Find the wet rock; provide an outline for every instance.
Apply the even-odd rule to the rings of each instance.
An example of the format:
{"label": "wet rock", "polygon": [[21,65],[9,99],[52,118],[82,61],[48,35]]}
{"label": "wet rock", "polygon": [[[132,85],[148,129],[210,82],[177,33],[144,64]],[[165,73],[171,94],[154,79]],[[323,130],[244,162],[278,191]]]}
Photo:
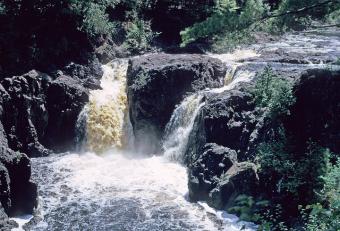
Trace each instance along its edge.
{"label": "wet rock", "polygon": [[255,165],[249,162],[245,162],[237,163],[237,155],[236,151],[216,144],[209,143],[204,146],[204,152],[189,168],[189,180],[188,184],[189,188],[189,198],[194,201],[205,200],[213,207],[221,209],[228,205],[238,195],[244,193],[248,193],[255,189],[258,181],[257,171]]}
{"label": "wet rock", "polygon": [[52,79],[47,75],[34,70],[22,76],[18,76],[4,79],[1,83],[0,91],[1,97],[0,108],[2,109],[0,115],[3,126],[8,142],[9,147],[14,150],[26,153],[30,156],[41,156],[46,155],[50,152],[41,145],[41,140],[44,136],[48,122],[48,112],[46,108],[46,90]]}
{"label": "wet rock", "polygon": [[322,146],[329,148],[335,153],[340,153],[340,91],[340,69],[336,70],[318,69],[312,69],[305,72],[295,86],[294,92],[297,100],[291,111],[291,115],[285,122],[286,129],[290,135],[294,137],[294,141],[298,144],[305,144],[308,140],[312,140]]}
{"label": "wet rock", "polygon": [[136,145],[137,149],[143,152],[152,153],[156,152],[160,150],[160,139],[163,135],[164,127],[169,120],[176,104],[179,104],[187,94],[207,88],[212,88],[221,86],[225,75],[225,66],[219,61],[206,56],[196,55],[180,55],[158,54],[151,54],[131,59],[128,71],[128,93],[130,117],[134,130]]}
{"label": "wet rock", "polygon": [[[89,89],[96,89],[100,88],[100,78],[103,73],[100,65],[97,61],[86,66],[72,63],[61,70],[54,72],[51,76],[34,70],[23,75],[5,79],[0,82],[0,121],[3,123],[0,126],[0,133],[3,131],[8,140],[8,147],[14,150],[22,152],[31,157],[45,156],[51,153],[51,148],[55,151],[64,151],[69,148],[72,149],[74,145],[75,135],[74,129],[77,117],[83,106],[88,100],[88,95]],[[0,138],[0,145],[4,139]]]}
{"label": "wet rock", "polygon": [[69,64],[59,71],[58,77],[64,75],[72,77],[72,79],[76,79],[80,81],[80,84],[86,88],[91,89],[100,89],[100,80],[103,74],[103,69],[102,71],[101,64],[97,61],[99,60],[93,60],[92,62],[87,65],[83,65],[74,63]]}
{"label": "wet rock", "polygon": [[107,63],[111,61],[116,58],[123,58],[128,57],[129,53],[123,46],[119,46],[115,45],[112,41],[107,41],[97,48],[96,48],[95,52],[96,56],[102,64],[103,63]]}
{"label": "wet rock", "polygon": [[[254,104],[250,93],[253,83],[241,84],[234,89],[217,95],[211,94],[206,96],[206,102],[195,122],[194,128],[190,136],[185,156],[189,171],[189,195],[192,200],[205,200],[212,206],[218,208],[225,208],[231,205],[234,199],[241,194],[258,196],[266,194],[266,189],[258,187],[259,181],[254,163],[256,156],[256,149],[259,144],[270,139],[275,133],[277,123],[267,116],[266,111],[258,108]],[[310,139],[323,147],[329,148],[335,153],[340,153],[340,120],[339,116],[340,110],[340,95],[338,90],[340,86],[340,70],[311,69],[306,71],[296,79],[294,90],[296,102],[291,109],[290,115],[282,119],[286,130],[287,135],[293,142],[295,152],[302,152]],[[237,159],[232,166],[225,165],[217,150],[230,150],[237,153]],[[209,143],[216,143],[219,148],[215,148]],[[230,151],[223,152],[230,153]]]}
{"label": "wet rock", "polygon": [[16,222],[12,221],[10,221],[2,206],[1,205],[0,203],[0,231],[9,231],[13,229],[14,228],[18,227],[18,223],[17,225]]}
{"label": "wet rock", "polygon": [[189,171],[189,195],[191,199],[195,201],[204,200],[208,200],[209,196],[209,192],[217,185],[222,174],[230,168],[237,162],[237,153],[233,150],[213,143],[209,143],[204,146],[204,151],[202,155],[190,166]]}
{"label": "wet rock", "polygon": [[193,130],[190,135],[185,155],[185,161],[189,166],[193,160],[197,159],[200,154],[203,153],[202,149],[206,143],[214,143],[235,150],[240,161],[244,161],[253,158],[256,147],[259,141],[262,141],[268,132],[266,128],[270,122],[262,112],[258,109],[254,103],[253,97],[250,92],[252,88],[252,83],[243,83],[232,90],[225,91],[219,94],[210,94],[206,95],[206,102],[195,122]]}
{"label": "wet rock", "polygon": [[37,206],[37,188],[35,184],[30,181],[31,171],[31,167],[29,158],[24,154],[10,150],[9,148],[4,147],[0,147],[0,176],[1,184],[0,189],[1,193],[0,196],[2,205],[6,213],[12,216],[20,215],[24,214],[33,213],[33,209]]}
{"label": "wet rock", "polygon": [[242,194],[253,195],[256,191],[257,185],[259,180],[256,167],[253,163],[247,162],[240,162],[242,163],[237,163],[232,166],[221,178],[216,187],[209,193],[209,197],[208,201],[214,208],[224,209],[228,207],[232,204],[234,200],[237,196]]}
{"label": "wet rock", "polygon": [[76,138],[75,129],[76,123],[78,116],[82,109],[89,99],[89,90],[83,86],[81,81],[79,79],[64,75],[59,77],[51,83],[47,90],[46,94],[47,100],[46,99],[48,114],[49,112],[49,122],[46,131],[44,142],[46,146],[56,151],[64,151],[72,149],[75,145],[75,136]]}

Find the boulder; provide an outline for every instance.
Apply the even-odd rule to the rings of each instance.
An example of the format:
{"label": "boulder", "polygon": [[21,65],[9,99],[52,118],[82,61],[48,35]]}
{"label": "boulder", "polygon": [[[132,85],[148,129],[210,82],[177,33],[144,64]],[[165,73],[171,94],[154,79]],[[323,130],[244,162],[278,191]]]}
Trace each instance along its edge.
{"label": "boulder", "polygon": [[88,64],[89,65],[84,65],[73,63],[71,63],[55,73],[56,77],[59,77],[64,75],[69,76],[75,79],[79,80],[80,84],[86,88],[91,89],[100,89],[100,80],[103,74],[103,71],[101,67],[101,62],[100,64],[98,60],[93,60],[93,61]]}
{"label": "boulder", "polygon": [[1,184],[0,189],[1,193],[0,196],[2,205],[6,213],[12,216],[21,215],[30,213],[31,214],[33,213],[33,209],[37,206],[37,188],[34,183],[30,182],[31,172],[31,167],[29,158],[24,154],[10,150],[9,148],[4,147],[0,147],[0,176]]}
{"label": "boulder", "polygon": [[9,220],[8,216],[5,212],[3,208],[0,203],[0,231],[9,231],[13,229],[14,228],[18,227],[18,225],[15,221]]}
{"label": "boulder", "polygon": [[1,81],[0,88],[1,101],[0,104],[0,118],[2,122],[4,130],[7,136],[9,148],[26,153],[30,156],[41,156],[46,155],[50,152],[42,146],[41,141],[45,134],[48,121],[48,112],[46,108],[46,91],[52,79],[47,75],[34,70],[22,76],[16,76],[11,78],[7,78]]}
{"label": "boulder", "polygon": [[259,182],[259,178],[257,174],[257,170],[255,164],[248,162],[241,162],[233,165],[220,179],[217,185],[209,194],[208,203],[212,206],[219,209],[225,209],[229,207],[234,202],[235,198],[239,195],[245,194],[251,196],[255,194]]}
{"label": "boulder", "polygon": [[213,207],[221,209],[227,207],[237,195],[244,193],[249,193],[253,191],[258,183],[257,171],[255,165],[249,162],[245,162],[237,163],[237,155],[236,151],[216,144],[209,143],[204,146],[204,152],[189,168],[189,180],[188,184],[189,188],[189,198],[194,201],[205,200]]}
{"label": "boulder", "polygon": [[208,88],[212,88],[222,86],[226,70],[224,66],[219,60],[200,55],[181,55],[159,54],[148,54],[150,55],[141,56],[130,60],[127,77],[128,89],[129,111],[135,137],[135,145],[139,151],[149,153],[154,153],[160,151],[160,140],[163,135],[165,126],[169,120],[176,105],[180,103],[187,94]]}
{"label": "boulder", "polygon": [[81,80],[68,76],[62,75],[52,82],[48,88],[46,94],[47,100],[46,98],[47,108],[49,115],[49,121],[46,130],[46,135],[44,138],[44,144],[49,148],[61,152],[69,150],[75,147],[75,141],[76,133],[75,128],[78,116],[82,109],[89,99],[89,90],[83,86]]}
{"label": "boulder", "polygon": [[252,87],[252,83],[241,83],[232,90],[228,90],[218,94],[212,93],[206,94],[205,99],[205,104],[195,121],[194,127],[190,135],[185,155],[185,162],[190,166],[191,162],[203,153],[202,149],[206,143],[214,143],[231,149],[236,151],[238,156],[238,160],[245,161],[254,157],[257,144],[264,139],[268,131],[266,128],[269,124],[269,120],[262,111],[257,108],[250,92]]}
{"label": "boulder", "polygon": [[305,144],[310,139],[322,146],[328,148],[335,153],[340,153],[340,95],[339,91],[340,87],[340,70],[312,69],[303,73],[300,79],[296,84],[294,90],[296,98],[296,102],[291,111],[291,116],[289,116],[285,122],[286,129],[293,138],[297,144]]}
{"label": "boulder", "polygon": [[189,168],[189,196],[192,200],[196,201],[203,200],[208,200],[209,196],[209,192],[218,184],[219,179],[223,173],[233,166],[237,161],[237,155],[235,151],[230,149],[213,143],[209,143],[204,146],[204,151],[202,155],[196,160],[193,163]]}

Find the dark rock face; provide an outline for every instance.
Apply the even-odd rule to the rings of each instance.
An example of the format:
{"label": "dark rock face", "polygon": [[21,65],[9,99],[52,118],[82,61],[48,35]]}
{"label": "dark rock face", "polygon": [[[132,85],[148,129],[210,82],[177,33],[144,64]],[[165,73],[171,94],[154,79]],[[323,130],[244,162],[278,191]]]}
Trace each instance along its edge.
{"label": "dark rock face", "polygon": [[38,156],[47,155],[49,151],[42,146],[40,142],[45,133],[46,128],[48,121],[48,112],[46,108],[46,90],[50,84],[51,78],[45,74],[36,71],[32,71],[24,75],[5,79],[1,83],[3,87],[0,94],[3,102],[1,103],[2,109],[2,115],[1,117],[8,140],[9,147],[17,151],[21,151],[31,156]]}
{"label": "dark rock face", "polygon": [[8,140],[8,144],[11,149],[25,153],[30,157],[43,156],[48,155],[51,151],[48,149],[54,149],[54,151],[64,151],[74,146],[75,128],[77,117],[82,108],[88,100],[89,89],[96,89],[100,88],[100,78],[103,72],[97,62],[85,66],[72,63],[61,70],[57,71],[51,76],[34,70],[24,75],[5,79],[0,82],[0,119],[2,122],[4,131]]}
{"label": "dark rock face", "polygon": [[299,83],[298,81],[295,87],[295,93],[297,100],[291,111],[291,115],[286,122],[286,130],[293,136],[296,143],[301,144],[306,143],[310,139],[324,147],[330,148],[331,151],[335,153],[340,153],[340,91],[340,70],[333,71],[329,70],[314,69],[306,71],[301,77]]}
{"label": "dark rock face", "polygon": [[215,207],[221,209],[230,202],[236,195],[247,192],[254,189],[258,182],[258,178],[255,165],[249,162],[244,162],[238,163],[236,151],[216,144],[208,143],[203,147],[203,154],[189,167],[189,198],[195,201],[204,200]]}
{"label": "dark rock face", "polygon": [[46,146],[57,151],[65,151],[75,145],[75,127],[78,116],[84,105],[88,102],[89,90],[82,86],[80,80],[72,78],[68,76],[61,76],[54,81],[53,81],[47,90],[47,109],[49,113],[49,122],[46,131],[46,135],[44,139]]}
{"label": "dark rock face", "polygon": [[143,152],[152,153],[156,152],[160,150],[160,139],[163,135],[164,127],[169,120],[176,104],[180,103],[186,94],[208,88],[218,87],[222,85],[226,70],[220,61],[205,56],[193,55],[179,55],[155,54],[135,58],[130,61],[128,72],[128,94],[130,114],[131,121],[134,129],[135,139],[137,149]]}
{"label": "dark rock face", "polygon": [[237,158],[242,161],[245,161],[253,158],[256,145],[260,139],[261,141],[266,133],[267,120],[259,110],[255,106],[252,95],[248,92],[251,88],[251,84],[247,83],[242,83],[234,89],[218,94],[206,94],[206,102],[195,122],[194,129],[190,135],[187,150],[185,156],[186,162],[189,166],[203,151],[202,150],[206,143],[215,143],[231,149],[237,151]]}
{"label": "dark rock face", "polygon": [[[234,89],[216,95],[212,94],[206,95],[205,104],[195,122],[194,129],[190,135],[187,150],[185,154],[186,162],[189,168],[189,195],[192,200],[205,200],[212,206],[218,208],[225,208],[229,206],[237,195],[242,194],[257,196],[264,194],[266,189],[259,188],[260,180],[257,175],[256,167],[253,163],[255,159],[257,146],[274,135],[275,125],[265,112],[255,106],[250,93],[253,83],[241,84]],[[339,92],[340,82],[340,70],[328,70],[312,69],[304,72],[295,82],[294,93],[296,97],[296,102],[291,109],[291,114],[283,119],[287,134],[295,142],[294,146],[303,150],[308,140],[312,140],[322,146],[329,148],[335,153],[340,153],[340,120],[339,116],[340,110],[340,96]],[[230,155],[234,157],[231,161]]]}
{"label": "dark rock face", "polygon": [[33,208],[37,206],[37,190],[36,185],[30,182],[31,171],[30,167],[30,161],[26,155],[12,150],[8,147],[8,143],[4,132],[1,128],[2,126],[0,121],[0,191],[0,219],[4,219],[3,223],[5,224],[6,217],[1,215],[3,212],[2,207],[6,213],[10,215],[17,215],[31,213],[33,212]]}
{"label": "dark rock face", "polygon": [[4,181],[5,184],[1,184],[1,186],[6,193],[2,198],[2,205],[7,213],[11,215],[17,215],[31,213],[33,212],[33,208],[37,206],[37,190],[36,185],[30,182],[31,171],[30,167],[31,167],[29,158],[24,154],[17,152],[15,152],[5,147],[0,147],[0,161],[3,166],[2,170],[4,174],[8,181]]}
{"label": "dark rock face", "polygon": [[8,220],[7,216],[4,212],[11,216],[33,213],[33,209],[37,204],[37,189],[36,185],[30,182],[31,168],[29,157],[37,157],[47,155],[53,151],[63,151],[72,149],[75,145],[75,127],[77,118],[84,105],[88,100],[89,89],[96,89],[100,87],[100,76],[102,76],[102,71],[98,62],[87,66],[72,64],[66,66],[63,70],[57,71],[50,76],[34,70],[21,76],[16,76],[4,79],[0,82],[0,203],[0,230],[7,230],[13,225]]}

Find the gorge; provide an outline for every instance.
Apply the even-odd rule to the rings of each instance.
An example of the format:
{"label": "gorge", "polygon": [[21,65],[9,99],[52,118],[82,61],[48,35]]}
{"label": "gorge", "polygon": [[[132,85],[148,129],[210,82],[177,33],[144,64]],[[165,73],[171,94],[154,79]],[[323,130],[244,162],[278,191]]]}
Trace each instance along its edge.
{"label": "gorge", "polygon": [[[179,54],[151,53],[130,58],[115,59],[103,65],[97,61],[88,65],[71,64],[53,74],[48,75],[34,70],[23,75],[1,80],[0,84],[0,151],[0,202],[0,230],[9,230],[16,225],[6,216],[17,217],[26,214],[34,214],[22,228],[26,230],[239,230],[257,230],[257,224],[242,221],[236,216],[226,212],[238,195],[245,194],[255,196],[265,194],[256,160],[258,146],[267,140],[271,134],[273,122],[254,102],[253,89],[260,73],[269,65],[280,76],[293,84],[296,100],[284,122],[285,128],[293,138],[302,143],[311,138],[335,153],[340,153],[340,67],[338,61],[340,54],[340,32],[326,29],[323,30],[288,33],[278,40],[251,45],[227,54]],[[269,185],[267,190],[276,189],[276,185]]]}

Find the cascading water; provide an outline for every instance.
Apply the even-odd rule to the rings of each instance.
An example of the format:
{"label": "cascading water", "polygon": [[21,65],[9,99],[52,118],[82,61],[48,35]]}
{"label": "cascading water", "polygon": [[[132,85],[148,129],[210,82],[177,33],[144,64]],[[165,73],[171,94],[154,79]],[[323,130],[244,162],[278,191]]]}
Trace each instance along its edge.
{"label": "cascading water", "polygon": [[102,90],[92,91],[89,104],[85,107],[79,117],[77,126],[78,140],[87,152],[52,156],[43,158],[32,159],[32,180],[38,183],[40,205],[35,216],[27,226],[31,230],[91,230],[104,231],[111,230],[115,231],[134,230],[142,231],[163,230],[204,230],[208,231],[221,230],[233,231],[240,230],[244,223],[238,222],[238,218],[221,211],[215,211],[203,203],[190,203],[186,197],[188,189],[186,168],[175,162],[169,160],[180,160],[196,116],[203,105],[203,94],[199,93],[192,95],[185,99],[175,111],[167,127],[168,142],[163,143],[166,150],[165,156],[149,157],[137,157],[132,153],[126,152],[126,144],[131,137],[127,110],[126,89],[126,61],[122,60],[103,66]]}
{"label": "cascading water", "polygon": [[203,100],[204,94],[211,93],[217,94],[234,88],[239,82],[249,82],[256,74],[247,70],[238,70],[243,64],[238,61],[247,58],[256,57],[259,55],[252,50],[244,50],[242,51],[236,51],[232,54],[212,55],[211,56],[219,59],[227,65],[228,69],[224,81],[224,86],[219,88],[204,90],[188,96],[177,106],[172,115],[169,122],[166,126],[165,133],[163,140],[163,145],[164,155],[167,159],[182,162],[184,153],[186,149],[189,137],[194,125],[195,120],[201,109],[205,104]]}
{"label": "cascading water", "polygon": [[[126,79],[126,75],[128,63],[127,60],[120,60],[107,64],[102,67],[104,73],[101,82],[102,89],[91,91],[88,105],[85,106],[79,117],[77,129],[79,138],[77,143],[83,143],[86,150],[92,151],[100,153],[112,148],[122,148],[127,147],[131,138],[129,130],[130,125],[127,110]],[[85,142],[81,142],[81,140],[86,140]]]}
{"label": "cascading water", "polygon": [[[210,208],[204,203],[189,203],[186,198],[188,181],[185,167],[171,160],[181,161],[196,117],[204,105],[204,97],[206,93],[218,94],[231,89],[239,82],[248,81],[255,75],[252,71],[243,68],[247,58],[255,58],[259,55],[252,50],[240,50],[231,54],[215,55],[209,55],[221,60],[230,68],[225,79],[225,86],[196,93],[185,98],[175,110],[166,128],[163,147],[165,151],[164,156],[152,157],[137,157],[132,153],[123,152],[131,141],[131,127],[127,113],[126,86],[126,76],[127,60],[119,60],[103,66],[102,89],[91,92],[90,101],[79,116],[77,126],[79,146],[84,148],[87,152],[68,154],[32,159],[32,180],[38,184],[40,203],[34,218],[26,225],[27,229],[36,231],[55,230],[78,230],[115,231],[134,230],[138,231],[183,230],[205,230],[209,231],[220,230],[230,231],[239,230],[254,230],[249,223],[238,222],[238,218],[222,211],[217,211]],[[314,65],[324,51],[338,57],[339,39],[330,40],[319,36],[298,36],[292,35],[284,38],[280,42],[271,44],[262,44],[253,46],[254,50],[267,52],[282,49],[289,53],[296,53],[304,55],[308,52],[314,53]],[[25,217],[18,220],[21,225]],[[275,65],[282,65],[286,68],[286,64],[279,63]],[[96,155],[101,152],[105,154]]]}
{"label": "cascading water", "polygon": [[202,101],[203,95],[199,93],[190,95],[190,96],[184,99],[182,103],[175,109],[172,115],[170,120],[166,126],[164,139],[163,144],[164,155],[166,159],[182,162],[182,156],[185,151],[190,133],[191,132],[197,115],[204,104]]}

